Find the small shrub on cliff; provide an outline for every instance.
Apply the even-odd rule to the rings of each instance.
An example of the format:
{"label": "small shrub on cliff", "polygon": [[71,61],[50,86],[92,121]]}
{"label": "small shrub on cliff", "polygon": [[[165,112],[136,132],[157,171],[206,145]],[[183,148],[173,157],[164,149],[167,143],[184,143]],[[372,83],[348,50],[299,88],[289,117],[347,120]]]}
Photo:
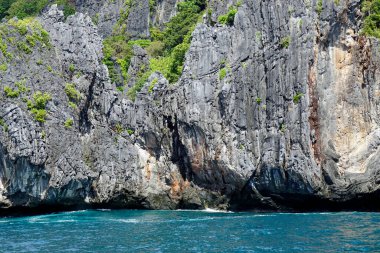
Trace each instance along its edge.
{"label": "small shrub on cliff", "polygon": [[71,83],[67,83],[65,87],[65,92],[68,97],[69,98],[71,102],[76,102],[80,101],[81,97],[81,96],[80,92],[76,90],[75,85],[76,84]]}
{"label": "small shrub on cliff", "polygon": [[303,95],[303,93],[299,92],[297,92],[295,96],[294,94],[293,101],[295,104],[298,104]]}
{"label": "small shrub on cliff", "polygon": [[4,63],[0,65],[0,71],[4,72],[7,71],[8,67],[9,66],[5,63]]}
{"label": "small shrub on cliff", "polygon": [[218,22],[221,24],[223,24],[231,26],[234,24],[234,19],[236,14],[238,10],[235,8],[230,8],[228,12],[224,15],[218,17]]}
{"label": "small shrub on cliff", "polygon": [[68,119],[67,119],[64,124],[65,128],[71,128],[72,127],[74,122],[72,118]]}
{"label": "small shrub on cliff", "polygon": [[227,72],[226,68],[224,68],[220,70],[219,73],[219,79],[222,80],[226,77],[227,73]]}
{"label": "small shrub on cliff", "polygon": [[4,120],[1,118],[0,119],[0,125],[3,129],[4,132],[8,132],[8,127]]}
{"label": "small shrub on cliff", "polygon": [[5,86],[4,88],[4,92],[6,96],[6,97],[11,98],[15,98],[19,97],[20,93],[20,91],[19,90],[15,90],[9,87],[10,86]]}
{"label": "small shrub on cliff", "polygon": [[323,8],[323,0],[319,0],[317,1],[316,10],[316,11],[319,16],[322,12]]}
{"label": "small shrub on cliff", "polygon": [[73,73],[75,71],[75,67],[74,64],[70,64],[69,67],[69,71]]}
{"label": "small shrub on cliff", "polygon": [[289,36],[282,38],[280,41],[280,46],[283,48],[288,48],[290,44],[291,39],[290,36]]}
{"label": "small shrub on cliff", "polygon": [[262,99],[258,97],[257,99],[256,97],[256,102],[259,106],[262,102]]}
{"label": "small shrub on cliff", "polygon": [[27,102],[27,106],[33,115],[35,120],[39,122],[45,122],[47,114],[46,107],[47,103],[52,99],[51,95],[48,93],[43,93],[39,91],[37,91],[33,96],[33,100],[28,100]]}

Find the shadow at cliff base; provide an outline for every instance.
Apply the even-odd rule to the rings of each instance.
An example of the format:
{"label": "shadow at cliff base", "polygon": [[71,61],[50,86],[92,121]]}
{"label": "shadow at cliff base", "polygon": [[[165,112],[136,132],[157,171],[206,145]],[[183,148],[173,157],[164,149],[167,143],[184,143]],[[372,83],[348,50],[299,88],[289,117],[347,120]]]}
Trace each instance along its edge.
{"label": "shadow at cliff base", "polygon": [[349,211],[372,212],[380,212],[380,191],[378,191],[373,193],[365,195],[359,195],[349,200],[344,201],[340,201],[332,199],[321,198],[317,196],[308,195],[290,194],[272,195],[274,194],[264,194],[269,199],[276,204],[276,207],[270,204],[266,204],[266,202],[259,199],[246,196],[243,198],[234,198],[231,202],[231,209],[232,211],[277,212],[344,212]]}
{"label": "shadow at cliff base", "polygon": [[76,211],[87,210],[105,209],[116,210],[149,210],[143,206],[128,206],[115,204],[111,204],[89,204],[67,205],[42,205],[34,207],[20,207],[0,208],[0,217],[13,217],[30,216],[50,214],[55,213]]}
{"label": "shadow at cliff base", "polygon": [[[240,211],[249,212],[269,213],[272,212],[300,213],[317,212],[342,212],[351,211],[374,212],[380,212],[380,190],[373,193],[361,196],[357,196],[353,199],[342,202],[336,201],[329,199],[322,199],[316,196],[306,195],[287,194],[277,195],[265,195],[270,197],[272,201],[276,204],[276,208],[257,199],[236,197],[231,199],[229,211],[242,212]],[[46,204],[34,207],[20,207],[0,208],[0,217],[8,217],[31,216],[63,212],[85,210],[107,209],[116,210],[149,210],[143,203],[139,204],[138,203],[126,205],[114,202],[116,203],[90,204],[83,203],[74,205],[48,205]],[[190,210],[200,210],[200,206],[184,206],[183,209]]]}

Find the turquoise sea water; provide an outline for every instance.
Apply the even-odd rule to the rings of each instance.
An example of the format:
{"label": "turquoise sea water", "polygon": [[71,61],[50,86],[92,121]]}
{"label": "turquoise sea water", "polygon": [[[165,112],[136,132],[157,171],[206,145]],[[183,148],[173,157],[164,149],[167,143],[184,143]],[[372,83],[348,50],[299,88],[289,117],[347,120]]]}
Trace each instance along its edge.
{"label": "turquoise sea water", "polygon": [[335,252],[380,252],[380,213],[307,213],[303,214],[261,213],[227,213],[200,211],[120,211],[99,210],[95,211],[82,211],[18,218],[0,218],[0,252]]}

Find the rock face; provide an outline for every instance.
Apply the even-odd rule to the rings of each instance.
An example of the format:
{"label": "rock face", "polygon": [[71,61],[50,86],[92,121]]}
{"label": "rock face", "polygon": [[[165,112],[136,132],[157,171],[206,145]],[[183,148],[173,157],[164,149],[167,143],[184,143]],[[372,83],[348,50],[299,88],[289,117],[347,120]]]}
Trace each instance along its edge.
{"label": "rock face", "polygon": [[[102,37],[109,35],[112,25],[116,23],[123,1],[82,1],[77,1],[80,10],[88,15],[78,13],[64,20],[63,14],[54,6],[37,20],[50,35],[50,47],[39,43],[27,54],[9,43],[8,51],[15,55],[5,71],[0,71],[2,92],[6,85],[16,90],[18,81],[25,80],[28,90],[15,99],[1,93],[0,118],[3,122],[0,134],[0,207],[5,210],[22,207],[57,206],[91,207],[98,206],[163,209],[190,208],[252,209],[295,210],[326,209],[380,209],[380,150],[380,117],[378,113],[380,101],[379,42],[359,35],[361,22],[360,0],[342,1],[337,5],[332,1],[323,1],[322,11],[316,11],[317,3],[299,0],[273,1],[246,0],[238,7],[233,26],[211,25],[237,1],[209,1],[209,7],[213,9],[212,19],[198,25],[194,32],[182,75],[177,84],[171,86],[161,73],[152,74],[134,102],[116,91],[108,76],[107,68],[102,63]],[[138,37],[149,36],[149,22],[163,25],[175,12],[176,1],[160,0],[152,13],[149,9],[149,1],[142,1],[138,11],[131,12],[128,18],[128,29]],[[46,104],[47,116],[45,123],[36,122],[25,101],[38,91],[48,92],[53,99]],[[144,50],[136,46],[129,72],[133,79],[139,67],[148,61]],[[75,102],[66,94],[67,84],[72,84],[81,95]],[[99,27],[93,24],[93,16],[99,13]],[[6,59],[3,51],[1,61]]]}

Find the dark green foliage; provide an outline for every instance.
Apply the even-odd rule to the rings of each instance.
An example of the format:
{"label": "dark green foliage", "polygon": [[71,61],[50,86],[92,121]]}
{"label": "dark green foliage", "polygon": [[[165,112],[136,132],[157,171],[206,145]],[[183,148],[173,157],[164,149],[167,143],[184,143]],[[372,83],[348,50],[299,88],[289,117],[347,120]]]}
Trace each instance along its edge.
{"label": "dark green foliage", "polygon": [[234,24],[234,19],[237,12],[237,9],[235,8],[230,8],[226,15],[219,16],[218,21],[219,23],[224,24],[231,26]]}
{"label": "dark green foliage", "polygon": [[380,38],[380,0],[367,0],[362,3],[362,12],[364,13],[365,17],[364,19],[362,33],[366,35],[371,36],[378,38]]}
{"label": "dark green foliage", "polygon": [[57,0],[53,3],[55,3],[63,8],[64,16],[66,17],[75,14],[76,11],[75,6],[75,0]]}
{"label": "dark green foliage", "polygon": [[169,23],[167,23],[166,27],[163,32],[163,40],[165,47],[165,51],[169,52],[175,48],[178,45],[184,42],[186,36],[193,31],[195,25],[199,17],[199,13],[203,10],[195,3],[199,1],[192,1],[188,1],[182,2],[178,4],[178,14],[174,17],[173,17]]}
{"label": "dark green foliage", "polygon": [[262,99],[259,97],[256,98],[256,103],[260,105],[262,103]]}
{"label": "dark green foliage", "polygon": [[30,16],[38,15],[49,3],[55,3],[63,9],[65,17],[66,17],[75,13],[75,0],[57,0],[53,2],[49,0],[0,0],[0,19],[7,16],[12,17],[16,16],[20,19]]}
{"label": "dark green foliage", "polygon": [[7,11],[7,15],[11,17],[17,16],[18,18],[22,19],[28,16],[36,15],[36,14],[40,13],[43,9],[49,2],[49,0],[15,0],[17,1],[13,1],[12,5],[10,7]]}
{"label": "dark green foliage", "polygon": [[132,45],[128,43],[126,37],[122,35],[118,35],[112,36],[104,40],[103,45],[104,45],[103,49],[104,57],[103,61],[107,66],[109,71],[109,75],[111,79],[111,81],[117,84],[123,84],[123,80],[120,80],[118,73],[114,66],[118,65],[121,69],[122,73],[124,79],[126,79],[128,70],[130,63],[131,59],[133,56]]}
{"label": "dark green foliage", "polygon": [[[145,48],[151,58],[150,65],[140,69],[139,75],[135,85],[128,90],[128,95],[133,101],[136,95],[142,88],[152,73],[156,71],[160,72],[172,83],[178,80],[182,72],[185,56],[190,46],[191,35],[198,21],[202,15],[202,11],[206,8],[206,0],[186,0],[178,4],[178,14],[168,22],[163,30],[154,27],[150,28],[151,40],[137,40],[131,41],[123,28],[123,20],[127,20],[127,15],[133,2],[129,1],[126,2],[126,9],[123,13],[114,30],[114,35],[105,40],[103,49],[104,57],[104,63],[107,65],[112,82],[116,83],[118,87],[122,87],[128,81],[128,75],[127,73],[133,53],[133,45],[138,45]],[[152,7],[155,5],[155,1],[150,1]],[[122,74],[123,80],[121,80],[119,70]],[[119,88],[121,92],[124,89]]]}
{"label": "dark green foliage", "polygon": [[0,20],[4,18],[7,14],[8,9],[9,9],[13,2],[15,2],[15,0],[0,0]]}

